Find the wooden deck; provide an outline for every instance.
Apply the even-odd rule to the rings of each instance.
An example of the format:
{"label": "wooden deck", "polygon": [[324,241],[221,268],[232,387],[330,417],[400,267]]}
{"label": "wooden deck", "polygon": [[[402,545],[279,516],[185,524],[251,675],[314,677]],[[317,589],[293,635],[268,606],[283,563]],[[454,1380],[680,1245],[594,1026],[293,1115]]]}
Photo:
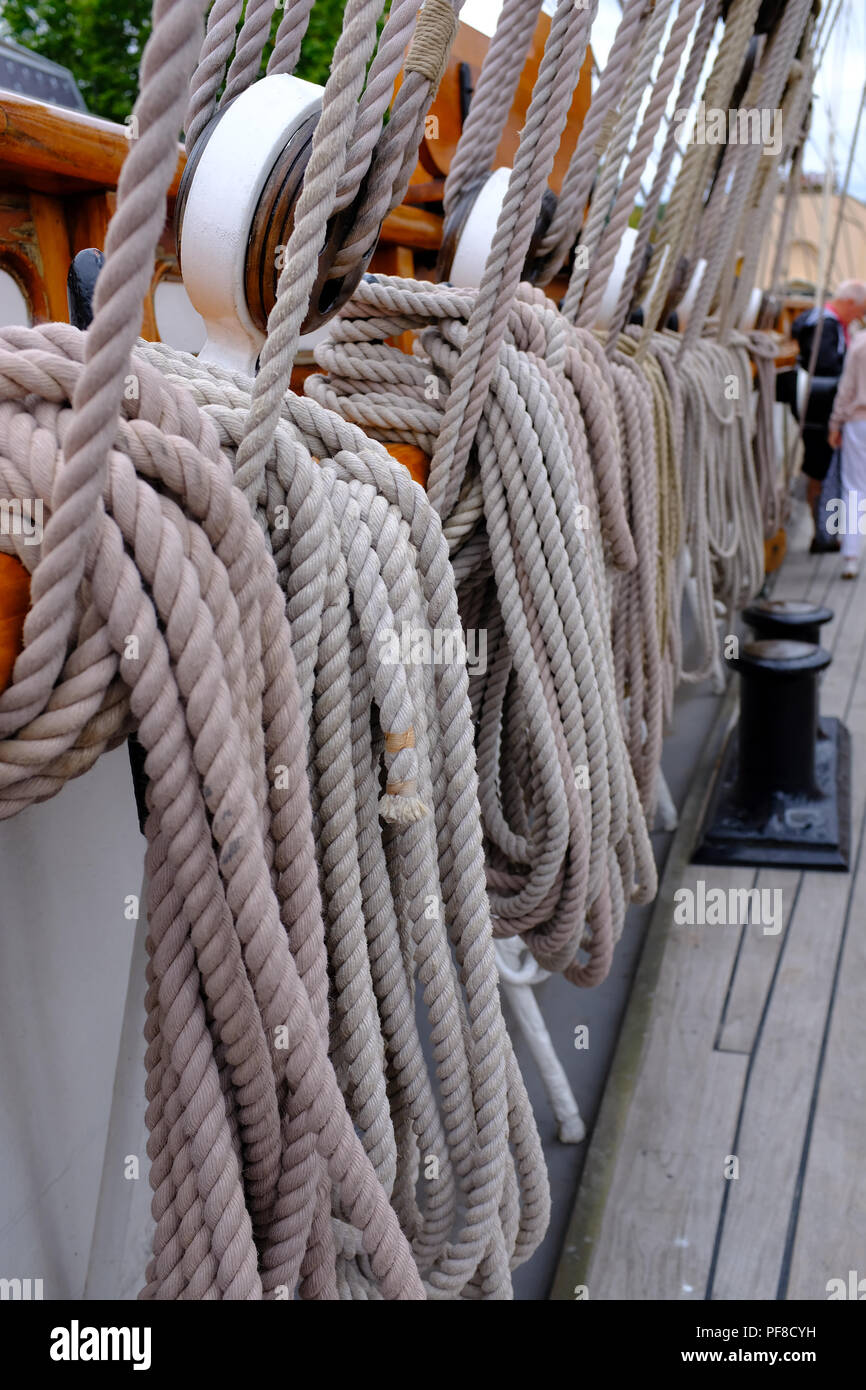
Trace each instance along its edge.
{"label": "wooden deck", "polygon": [[[811,597],[836,611],[823,640],[834,656],[821,688],[821,713],[843,718],[852,738],[852,828],[850,873],[728,869],[689,865],[693,836],[736,705],[735,688],[728,690],[714,740],[703,753],[665,872],[551,1295],[554,1299],[703,1300],[826,1300],[828,1279],[866,1278],[866,868],[861,855],[866,807],[866,574],[854,583],[842,581],[840,557],[806,555],[801,537],[781,570],[774,597]],[[781,889],[785,920],[778,935],[765,934],[761,926],[674,926],[674,891],[695,885],[700,877],[711,887]]]}

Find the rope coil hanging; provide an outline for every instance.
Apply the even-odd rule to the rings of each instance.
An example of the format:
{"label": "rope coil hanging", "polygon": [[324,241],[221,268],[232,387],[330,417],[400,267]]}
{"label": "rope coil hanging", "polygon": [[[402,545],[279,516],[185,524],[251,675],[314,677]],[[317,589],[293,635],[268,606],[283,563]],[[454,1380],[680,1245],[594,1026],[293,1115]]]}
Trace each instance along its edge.
{"label": "rope coil hanging", "polygon": [[[644,6],[628,4],[586,121],[542,250],[561,245],[548,265],[563,257],[563,210],[582,207],[602,154],[581,241],[599,242],[600,253],[574,269],[561,316],[543,296],[516,285],[552,156],[541,152],[537,123],[561,121],[570,90],[566,76],[554,93],[553,73],[573,75],[581,49],[567,47],[582,27],[565,5],[556,12],[480,289],[474,293],[381,276],[367,278],[315,354],[325,375],[308,379],[306,392],[379,438],[412,444],[432,456],[429,494],[444,518],[466,625],[485,623],[498,648],[486,679],[473,696],[482,778],[482,802],[497,931],[514,930],[495,896],[498,882],[521,888],[520,866],[555,864],[564,884],[581,832],[590,834],[595,870],[603,860],[608,798],[620,775],[619,757],[629,764],[644,812],[652,813],[662,734],[679,681],[706,679],[718,661],[717,602],[732,615],[763,583],[763,534],[776,512],[780,481],[769,453],[766,420],[773,384],[759,364],[760,428],[753,452],[748,346],[762,363],[772,349],[761,335],[696,343],[683,354],[680,337],[618,334],[631,300],[624,284],[606,341],[609,367],[590,328],[613,250],[689,36],[693,39],[678,98],[691,103],[721,7],[686,3],[675,14],[659,68],[659,87],[644,116],[623,173],[619,171],[670,7],[656,6],[651,27],[637,25]],[[496,150],[492,113],[506,113],[537,10],[516,0],[503,9],[446,184],[445,207],[456,206]],[[596,623],[595,676],[580,708],[584,727],[572,743],[561,785],[544,793],[536,762],[552,766],[557,739],[571,717],[563,680],[545,675],[569,637],[549,624],[544,660],[536,636],[532,699],[518,692],[516,645],[531,639],[546,601],[564,623],[569,601],[555,576],[571,570],[581,618]],[[609,762],[594,767],[582,832],[572,783],[585,766],[586,728],[596,728],[591,702],[612,672],[623,728],[605,726]],[[707,92],[721,94],[736,81],[758,8],[740,2],[731,12]],[[562,706],[533,759],[510,733],[526,730],[545,689],[555,689]],[[625,279],[633,288],[676,148],[670,128],[649,211]],[[690,568],[695,588],[700,655],[697,666],[685,668],[680,612]],[[571,516],[583,506],[593,518],[582,538],[596,565],[592,597],[578,579]],[[605,885],[623,907],[633,892],[651,892],[651,872],[631,878],[635,858]],[[546,968],[556,968],[531,915],[518,920],[526,942]],[[787,54],[804,29],[804,5],[769,50]],[[513,450],[522,463],[528,504],[498,476],[509,468]],[[695,184],[707,163],[688,153],[678,184]],[[542,576],[537,554],[544,553],[554,587],[548,600],[531,592]],[[390,346],[395,334],[415,332],[414,361]],[[557,459],[571,459],[567,493],[556,496]],[[671,255],[652,292],[662,301],[676,266]],[[553,486],[553,543],[538,487]],[[612,429],[601,435],[594,401],[606,400]],[[681,246],[685,228],[675,204],[671,246]],[[603,506],[616,475],[616,522]],[[586,635],[571,652],[574,671],[585,658]],[[511,559],[497,540],[504,513]],[[596,872],[577,917],[601,885]],[[597,520],[604,535],[604,551],[593,545]],[[532,550],[534,523],[542,546]],[[581,979],[584,966],[565,967]]]}
{"label": "rope coil hanging", "polygon": [[[615,457],[596,413],[591,418],[593,437],[608,445],[600,486],[591,473],[585,430],[574,397],[549,365],[552,348],[544,339],[563,324],[548,300],[524,287],[509,320],[510,343],[503,347],[476,441],[483,514],[477,513],[471,485],[447,524],[464,625],[488,631],[488,650],[496,653],[473,698],[480,715],[478,739],[482,810],[488,838],[488,878],[497,932],[520,932],[541,964],[581,983],[597,982],[609,968],[612,945],[622,929],[625,907],[634,894],[652,896],[656,879],[645,824],[616,712],[609,637],[610,610],[601,536],[623,566],[636,562]],[[441,420],[472,306],[472,294],[379,276],[364,282],[317,355],[329,376],[308,378],[307,392],[372,433],[428,449]],[[410,328],[422,331],[415,359],[388,348],[385,340]],[[570,373],[590,395],[592,369],[571,349]],[[425,399],[430,364],[436,369],[440,401]],[[514,802],[507,805],[502,780],[513,767]],[[462,523],[465,505],[477,518],[471,532]],[[513,834],[512,811],[522,832]],[[574,959],[579,946],[589,959]]]}
{"label": "rope coil hanging", "polygon": [[[148,773],[148,1122],[156,1230],[145,1296],[158,1298],[363,1297],[510,1297],[510,1269],[533,1253],[546,1228],[549,1201],[541,1147],[499,1009],[484,875],[465,664],[458,657],[430,671],[382,659],[380,637],[407,619],[431,629],[458,617],[441,525],[421,492],[380,447],[314,405],[283,393],[286,352],[273,358],[263,403],[243,384],[162,349],[132,347],[173,165],[183,86],[196,58],[200,6],[160,0],[142,70],[140,133],[124,166],[89,333],[57,325],[0,334],[0,472],[8,493],[47,499],[44,545],[26,548],[34,599],[12,685],[1,696],[3,816],[45,797],[136,726]],[[435,1077],[427,1073],[417,1009],[428,1015]],[[172,375],[204,377],[198,399]],[[317,134],[330,151],[327,99]]]}
{"label": "rope coil hanging", "polygon": [[[136,339],[191,73],[186,139],[192,157],[212,120],[255,81],[272,21],[271,1],[216,0],[202,44],[200,0],[157,0],[136,111],[140,133],[123,168],[89,333],[57,325],[0,331],[0,483],[8,496],[45,498],[47,521],[41,548],[1,539],[31,569],[33,603],[11,685],[0,696],[0,817],[48,797],[136,728],[148,778],[148,1123],[156,1231],[145,1298],[509,1298],[511,1269],[531,1255],[545,1233],[550,1204],[540,1143],[499,1007],[492,936],[520,936],[541,965],[585,986],[605,978],[629,902],[653,896],[656,873],[648,835],[664,728],[677,683],[706,673],[716,645],[715,599],[734,609],[758,588],[769,479],[756,477],[747,400],[728,402],[718,389],[727,374],[749,381],[748,344],[726,320],[721,343],[701,338],[738,231],[697,210],[707,173],[703,157],[683,160],[651,271],[646,333],[622,333],[624,288],[611,329],[593,332],[602,281],[664,103],[652,101],[627,159],[640,98],[671,8],[626,4],[603,108],[592,109],[541,250],[552,275],[574,244],[586,205],[596,264],[575,267],[564,313],[520,279],[597,6],[557,6],[482,283],[473,293],[381,276],[364,279],[317,353],[324,371],[298,399],[286,387],[333,216],[346,212],[348,232],[327,267],[335,282],[366,263],[385,213],[402,199],[455,22],[446,0],[393,4],[374,55],[379,0],[350,0],[315,131],[255,381]],[[491,112],[502,112],[538,14],[536,0],[508,0],[445,192],[446,207],[489,160]],[[428,634],[486,628],[490,664],[470,685],[463,647],[439,663],[389,659],[387,641],[406,627]],[[686,343],[654,330],[680,253],[700,233],[712,243]],[[691,30],[694,48],[681,86],[696,82],[718,7],[684,3],[672,27],[658,79],[668,89]],[[736,0],[707,91],[730,91],[754,26],[755,0]],[[797,0],[766,48],[766,91],[782,98],[809,9]],[[694,569],[704,659],[685,672],[680,618],[687,543]],[[283,11],[268,73],[293,68],[312,5],[302,0]],[[429,499],[376,441],[413,443],[432,456]],[[737,199],[760,206],[754,157],[734,166]],[[411,33],[419,39],[396,97],[391,95]],[[415,355],[400,354],[387,340],[410,329]]]}

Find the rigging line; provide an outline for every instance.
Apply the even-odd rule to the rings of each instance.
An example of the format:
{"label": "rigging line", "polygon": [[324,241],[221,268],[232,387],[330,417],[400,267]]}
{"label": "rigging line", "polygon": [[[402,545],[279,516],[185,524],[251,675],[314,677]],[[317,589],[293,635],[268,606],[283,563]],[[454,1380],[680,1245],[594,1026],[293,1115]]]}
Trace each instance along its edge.
{"label": "rigging line", "polygon": [[816,47],[823,52],[829,40],[829,36],[842,8],[844,0],[836,0],[835,14],[833,10],[833,0],[823,13],[820,19],[816,36]]}
{"label": "rigging line", "polygon": [[[864,109],[866,105],[866,81],[864,81],[851,141],[838,211],[828,261],[828,283],[832,277],[833,268],[847,202],[848,192],[859,135],[860,127]],[[816,336],[816,341],[820,334],[820,326],[819,332]],[[813,343],[813,353],[816,348]],[[824,318],[821,312],[820,319]]]}
{"label": "rigging line", "polygon": [[[838,130],[838,121],[836,113],[834,97],[843,87],[843,79],[846,55],[850,38],[850,11],[848,11],[844,33],[841,34],[841,42],[835,45],[833,54],[835,70],[833,80],[827,80],[827,87],[826,108],[828,121],[836,134]],[[840,0],[840,6],[836,17],[842,13],[842,0]],[[828,79],[830,74],[824,74]]]}
{"label": "rigging line", "polygon": [[[837,8],[833,16],[832,20],[829,19],[830,11],[827,11],[828,20],[826,34],[819,34],[819,41],[823,37],[824,41],[820,48],[817,59],[816,68],[820,68],[829,45],[829,42],[838,19],[844,7],[844,0],[838,0]],[[850,28],[850,10],[848,14]]]}

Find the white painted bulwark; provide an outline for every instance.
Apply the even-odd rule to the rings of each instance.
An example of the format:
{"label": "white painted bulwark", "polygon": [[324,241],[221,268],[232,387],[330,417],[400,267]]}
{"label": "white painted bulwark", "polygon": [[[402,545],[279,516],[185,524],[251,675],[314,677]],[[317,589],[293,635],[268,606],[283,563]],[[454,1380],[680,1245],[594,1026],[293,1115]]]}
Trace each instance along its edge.
{"label": "white painted bulwark", "polygon": [[[84,777],[69,782],[57,796],[0,825],[0,1277],[42,1279],[44,1299],[80,1298],[83,1294],[100,1182],[136,922],[124,916],[126,897],[140,894],[145,842],[138,829],[126,746],[104,755]],[[114,1297],[134,1297],[141,1284],[149,1193],[142,1123],[130,1134],[129,1151],[140,1159],[135,1200],[139,1227],[136,1257],[115,1284]],[[144,1041],[139,1028],[141,1065],[137,1078],[141,1118],[144,1112]],[[140,1022],[143,1029],[145,980],[142,973]]]}

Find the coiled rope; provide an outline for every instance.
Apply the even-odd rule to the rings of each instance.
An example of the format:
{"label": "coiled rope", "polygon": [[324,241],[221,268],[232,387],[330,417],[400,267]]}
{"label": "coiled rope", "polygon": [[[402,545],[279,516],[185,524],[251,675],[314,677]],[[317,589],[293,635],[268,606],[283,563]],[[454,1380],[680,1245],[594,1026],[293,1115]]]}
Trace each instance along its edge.
{"label": "coiled rope", "polygon": [[[718,602],[732,615],[763,583],[763,536],[778,516],[780,489],[767,426],[773,393],[768,340],[760,335],[690,342],[690,352],[673,335],[620,334],[676,147],[671,125],[641,231],[607,339],[608,364],[590,327],[689,36],[693,39],[678,98],[688,105],[694,96],[720,6],[687,2],[671,17],[671,6],[656,6],[649,22],[641,5],[627,5],[547,235],[548,273],[564,255],[562,209],[589,209],[579,242],[592,253],[574,266],[562,313],[526,286],[515,289],[551,162],[535,155],[536,121],[555,122],[550,82],[548,55],[559,54],[579,25],[563,5],[556,13],[482,284],[477,294],[377,276],[363,284],[316,355],[326,375],[309,379],[306,392],[379,438],[415,445],[432,457],[429,494],[444,519],[466,624],[485,621],[498,646],[486,681],[474,682],[483,812],[497,931],[515,930],[497,892],[505,872],[518,895],[513,920],[544,968],[556,968],[534,917],[522,916],[526,883],[545,886],[548,861],[566,883],[574,847],[568,836],[570,783],[545,787],[534,767],[543,756],[548,768],[573,715],[564,679],[552,681],[560,700],[559,717],[537,733],[529,756],[515,735],[531,722],[559,655],[555,641],[569,649],[570,593],[575,593],[595,668],[594,691],[614,689],[622,721],[605,725],[608,753],[588,777],[597,796],[583,797],[594,875],[577,913],[593,904],[608,840],[608,805],[620,805],[623,754],[645,813],[652,811],[664,727],[679,681],[706,679],[718,663]],[[446,210],[490,165],[537,9],[515,0],[503,10],[446,185]],[[733,91],[757,14],[755,5],[739,3],[732,11],[706,91],[709,98]],[[686,152],[672,227],[664,219],[662,242],[678,255],[694,217],[682,190],[691,187],[693,202],[709,168],[706,151],[697,145]],[[584,690],[579,729],[570,746],[571,776],[578,779],[598,720]],[[699,648],[697,665],[685,665],[680,610],[691,575]],[[803,12],[770,44],[771,88],[803,29]],[[649,888],[645,871],[630,881],[630,872],[609,876],[604,890],[621,905]],[[592,522],[576,560],[572,517],[583,507],[600,522],[605,544],[594,545]],[[671,24],[650,102],[630,143],[642,96],[668,18]],[[758,360],[759,427],[753,444],[749,346]],[[547,652],[534,640],[536,618],[549,605],[562,626],[550,625]],[[672,254],[659,269],[654,295],[661,304],[676,264]],[[410,359],[389,344],[408,329],[418,335]],[[591,598],[580,576],[588,554],[596,564]],[[567,488],[558,493],[559,458],[571,456]],[[530,841],[544,826],[548,844]],[[764,185],[752,195],[764,206]]]}
{"label": "coiled rope", "polygon": [[[647,831],[666,715],[683,668],[679,619],[686,540],[695,566],[705,654],[715,649],[714,598],[738,607],[760,584],[762,523],[747,398],[720,395],[721,376],[748,382],[747,341],[700,339],[735,233],[714,241],[687,352],[669,335],[608,335],[607,354],[589,326],[603,273],[593,266],[580,327],[519,280],[596,8],[563,0],[555,13],[486,272],[478,292],[368,278],[336,324],[303,400],[285,390],[330,216],[352,203],[355,223],[334,265],[342,272],[370,249],[386,211],[401,198],[454,26],[453,7],[431,0],[418,13],[404,81],[381,127],[416,6],[394,5],[373,58],[378,0],[349,0],[255,383],[136,340],[190,75],[189,148],[218,108],[255,79],[271,22],[270,3],[238,4],[214,5],[201,48],[201,2],[157,0],[136,111],[141,132],[123,169],[89,333],[56,326],[0,332],[0,481],[9,496],[46,498],[44,543],[17,552],[34,574],[24,648],[0,704],[0,816],[45,799],[136,726],[148,772],[148,1118],[156,1232],[145,1297],[508,1298],[511,1271],[543,1238],[549,1202],[540,1145],[499,1009],[491,931],[522,938],[542,965],[586,986],[605,977],[629,902],[653,895],[656,877]],[[587,214],[603,267],[614,246],[648,134],[619,175],[668,5],[642,30],[629,4],[619,51],[629,61],[575,163],[565,204],[582,213],[599,152],[609,153]],[[808,8],[799,0],[767,50],[766,93],[781,98]],[[754,22],[753,0],[739,1],[725,31],[716,87],[729,91]],[[404,628],[453,634],[455,653],[433,664],[392,657],[389,643]],[[281,19],[270,70],[291,66],[312,6],[300,0]],[[375,439],[417,444],[432,456],[428,499]],[[468,686],[460,623],[488,630],[488,669]],[[697,225],[683,190],[667,242],[666,274]],[[659,71],[668,86],[698,9],[685,4]],[[409,329],[419,335],[413,358],[398,353],[387,340]],[[752,192],[754,159],[734,167],[738,197]],[[538,6],[507,6],[523,37]],[[647,133],[659,124],[660,101],[643,118]]]}
{"label": "coiled rope", "polygon": [[[598,403],[590,405],[585,425],[577,401],[591,402],[600,350],[586,334],[582,352],[562,335],[567,326],[544,295],[521,286],[477,434],[478,471],[446,523],[464,624],[487,631],[488,669],[475,685],[482,812],[488,841],[488,878],[496,932],[521,935],[542,965],[582,984],[596,983],[606,973],[629,900],[655,892],[655,872],[643,814],[617,711],[610,634],[610,591],[604,551],[615,567],[636,563],[612,438]],[[473,293],[387,277],[367,278],[317,353],[329,375],[308,378],[306,392],[372,433],[429,450],[441,424],[474,307]],[[409,329],[421,332],[414,358],[387,346],[386,340]],[[431,365],[439,399],[430,400]]]}
{"label": "coiled rope", "polygon": [[[201,6],[186,0],[157,0],[136,109],[141,134],[124,165],[88,334],[58,325],[0,333],[0,477],[9,496],[46,498],[44,544],[17,551],[32,572],[33,603],[11,686],[0,696],[2,816],[53,793],[135,726],[144,751],[148,788],[148,1125],[156,1228],[145,1298],[378,1297],[510,1297],[510,1269],[534,1251],[546,1228],[549,1201],[541,1147],[498,1006],[463,650],[431,669],[387,658],[382,639],[403,623],[459,630],[453,577],[439,521],[422,492],[380,447],[339,419],[273,386],[287,354],[279,349],[267,392],[163,349],[133,345],[174,163],[183,91],[197,55]],[[425,1031],[432,1042],[434,1080],[421,1049]],[[335,147],[325,101],[323,148]],[[347,28],[363,7],[349,4]]]}

